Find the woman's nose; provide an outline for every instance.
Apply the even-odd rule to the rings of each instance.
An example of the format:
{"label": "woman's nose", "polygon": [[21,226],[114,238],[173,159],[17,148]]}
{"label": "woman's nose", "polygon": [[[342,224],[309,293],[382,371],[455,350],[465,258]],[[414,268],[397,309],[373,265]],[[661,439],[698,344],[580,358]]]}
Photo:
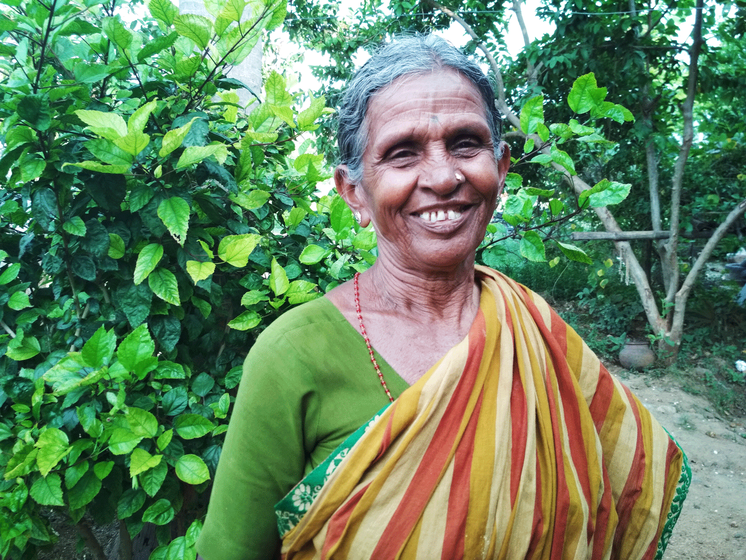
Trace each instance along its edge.
{"label": "woman's nose", "polygon": [[444,195],[449,194],[458,188],[459,184],[465,180],[464,176],[457,168],[451,158],[437,158],[427,163],[420,177],[420,186],[431,190],[440,195]]}

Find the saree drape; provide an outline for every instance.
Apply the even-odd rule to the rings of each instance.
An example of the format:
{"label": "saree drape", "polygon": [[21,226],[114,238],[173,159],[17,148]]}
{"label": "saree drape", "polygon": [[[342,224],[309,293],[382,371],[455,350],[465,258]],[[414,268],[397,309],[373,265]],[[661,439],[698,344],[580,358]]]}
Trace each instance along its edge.
{"label": "saree drape", "polygon": [[372,422],[357,433],[284,499],[303,514],[289,523],[279,507],[283,559],[480,559],[651,559],[661,553],[686,493],[687,471],[683,452],[626,387],[612,377],[581,339],[539,296],[495,271],[478,266],[477,273],[482,283],[480,309],[467,337]]}

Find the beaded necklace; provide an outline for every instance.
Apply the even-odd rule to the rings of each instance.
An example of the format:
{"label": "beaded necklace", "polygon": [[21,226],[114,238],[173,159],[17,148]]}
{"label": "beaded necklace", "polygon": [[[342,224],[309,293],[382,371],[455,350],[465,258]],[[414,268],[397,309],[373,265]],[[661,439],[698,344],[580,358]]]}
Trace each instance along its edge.
{"label": "beaded necklace", "polygon": [[360,274],[358,271],[354,276],[354,297],[355,307],[360,326],[361,332],[366,344],[372,364],[380,380],[382,386],[390,401],[395,402],[388,388],[379,366],[376,361],[372,347],[364,325],[360,303],[359,292],[359,286],[358,281]]}

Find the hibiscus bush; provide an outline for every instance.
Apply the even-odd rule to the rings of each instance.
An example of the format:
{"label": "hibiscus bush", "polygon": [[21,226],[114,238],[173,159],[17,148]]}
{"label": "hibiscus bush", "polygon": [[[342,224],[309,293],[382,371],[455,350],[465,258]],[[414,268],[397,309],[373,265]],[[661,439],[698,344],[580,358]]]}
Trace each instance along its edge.
{"label": "hibiscus bush", "polygon": [[316,298],[322,290],[370,264],[375,237],[371,231],[360,231],[342,200],[316,195],[316,183],[329,177],[307,134],[328,111],[324,99],[290,93],[284,78],[274,71],[266,77],[263,95],[244,109],[235,90],[243,85],[225,76],[228,69],[248,55],[264,32],[280,25],[285,15],[285,0],[207,1],[210,17],[182,15],[169,0],[151,0],[142,19],[121,18],[132,3],[121,0],[3,0],[0,4],[0,49],[2,141],[0,207],[0,557],[21,560],[56,542],[47,517],[53,509],[79,528],[93,554],[104,557],[90,526],[118,521],[123,528],[120,558],[132,557],[131,540],[148,524],[155,524],[160,544],[151,558],[192,558],[207,490],[217,463],[243,360],[256,335],[286,307]]}

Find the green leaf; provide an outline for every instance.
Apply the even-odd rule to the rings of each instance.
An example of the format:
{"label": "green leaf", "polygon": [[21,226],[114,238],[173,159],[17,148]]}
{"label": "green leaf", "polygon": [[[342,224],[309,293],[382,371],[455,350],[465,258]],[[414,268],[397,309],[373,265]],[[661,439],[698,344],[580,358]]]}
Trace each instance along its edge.
{"label": "green leaf", "polygon": [[107,252],[108,256],[114,259],[118,259],[122,258],[125,254],[126,249],[124,241],[118,234],[113,233],[109,233],[109,248]]}
{"label": "green leaf", "polygon": [[544,124],[543,103],[543,95],[538,95],[528,100],[522,108],[520,116],[520,129],[526,134],[532,134],[536,132],[539,124]]}
{"label": "green leaf", "polygon": [[19,341],[17,338],[9,342],[6,352],[6,356],[12,360],[19,361],[30,359],[38,355],[41,351],[41,346],[37,338],[33,336],[26,336]]}
{"label": "green leaf", "polygon": [[93,84],[102,81],[120,69],[116,64],[107,65],[103,64],[80,62],[74,66],[73,71],[76,82],[83,84]]}
{"label": "green leaf", "polygon": [[116,345],[116,336],[113,330],[107,332],[102,325],[85,344],[81,351],[81,356],[87,365],[96,369],[109,364],[114,352]]}
{"label": "green leaf", "polygon": [[184,439],[195,439],[203,436],[211,432],[216,427],[212,422],[203,416],[196,414],[182,414],[175,419],[174,424],[174,428],[177,434]]}
{"label": "green leaf", "polygon": [[253,210],[261,207],[270,199],[271,193],[257,189],[256,189],[246,193],[231,194],[229,198],[238,205],[247,210]]}
{"label": "green leaf", "polygon": [[215,381],[213,377],[207,373],[202,372],[193,379],[191,389],[193,393],[200,397],[205,397],[212,390],[215,385]]}
{"label": "green leaf", "polygon": [[344,200],[337,195],[333,200],[330,206],[330,225],[335,232],[339,234],[352,227],[355,222],[352,212]]}
{"label": "green leaf", "polygon": [[568,125],[564,123],[557,123],[549,125],[551,132],[562,139],[566,140],[573,137],[574,134]]}
{"label": "green leaf", "polygon": [[149,276],[159,263],[163,255],[164,251],[162,244],[152,243],[145,246],[140,252],[137,258],[134,275],[134,281],[135,285],[139,284]]}
{"label": "green leaf", "polygon": [[16,107],[19,117],[29,123],[34,129],[42,131],[47,131],[52,124],[50,98],[45,94],[29,94],[20,98]]}
{"label": "green leaf", "polygon": [[[89,462],[87,460],[71,465],[65,472],[65,485],[69,488],[74,487],[77,483],[89,469]],[[72,453],[71,458],[72,460]]]}
{"label": "green leaf", "polygon": [[183,366],[180,364],[168,361],[161,361],[156,369],[154,377],[156,379],[185,379],[186,377]]}
{"label": "green leaf", "polygon": [[31,497],[39,504],[45,506],[64,506],[64,503],[60,476],[56,473],[51,473],[44,477],[38,478],[33,484],[30,490]]}
{"label": "green leaf", "polygon": [[163,498],[161,498],[145,510],[142,517],[142,521],[146,523],[152,523],[156,525],[165,525],[169,523],[173,520],[175,513],[169,501]]}
{"label": "green leaf", "polygon": [[212,32],[212,22],[207,17],[194,14],[178,14],[173,19],[174,28],[178,34],[191,40],[201,49],[205,49],[209,43]]}
{"label": "green leaf", "polygon": [[88,127],[94,133],[104,138],[114,141],[127,135],[127,126],[122,117],[118,114],[99,111],[85,110],[78,110],[74,112]]}
{"label": "green leaf", "polygon": [[576,79],[568,96],[568,103],[571,109],[577,114],[584,114],[603,102],[607,92],[606,88],[598,88],[596,79],[594,73],[588,73]]}
{"label": "green leaf", "polygon": [[143,47],[137,54],[137,58],[138,62],[143,62],[149,57],[159,53],[174,45],[179,36],[177,32],[173,32],[168,35],[156,37],[153,41],[147,43]]}
{"label": "green leaf", "polygon": [[160,489],[168,472],[168,468],[166,462],[162,461],[155,467],[140,475],[139,479],[143,489],[149,496],[153,497]]}
{"label": "green leaf", "polygon": [[186,262],[186,268],[187,272],[190,276],[195,284],[210,277],[214,272],[215,268],[215,264],[211,262],[203,262],[191,260]]}
{"label": "green leaf", "polygon": [[[81,237],[85,236],[86,232],[86,228],[85,224],[80,216],[73,216],[70,220],[65,222],[63,225],[63,229],[67,232],[71,234],[76,236]],[[0,284],[2,283],[0,279]]]}
{"label": "green leaf", "polygon": [[176,276],[169,270],[162,268],[158,268],[148,276],[148,285],[156,296],[163,300],[176,306],[180,306],[181,302],[178,289],[178,282]]}
{"label": "green leaf", "polygon": [[161,434],[158,438],[156,444],[157,450],[161,451],[165,450],[170,443],[172,439],[173,435],[173,430],[169,429]]}
{"label": "green leaf", "polygon": [[572,132],[580,136],[586,136],[592,134],[596,132],[595,128],[587,126],[582,125],[575,119],[570,119],[569,126]]}
{"label": "green leaf", "polygon": [[280,25],[285,19],[287,12],[287,2],[277,2],[274,6],[272,10],[271,17],[267,21],[265,28],[268,32],[274,29]]}
{"label": "green leaf", "polygon": [[131,165],[109,165],[91,161],[82,161],[84,162],[72,163],[67,163],[63,164],[63,168],[68,166],[79,167],[88,170],[102,173],[119,175],[126,174],[130,171]]}
{"label": "green leaf", "polygon": [[105,17],[102,22],[102,28],[106,36],[123,51],[127,51],[133,42],[133,35],[117,18],[111,17]]}
{"label": "green leaf", "polygon": [[225,262],[237,268],[242,268],[246,266],[250,255],[253,251],[260,240],[261,236],[257,234],[245,234],[237,235],[225,236],[220,242],[218,249],[218,256]]}
{"label": "green leaf", "polygon": [[101,480],[96,477],[94,473],[89,471],[83,477],[73,488],[68,491],[68,501],[71,509],[79,509],[84,507],[92,501],[100,491],[102,486]]}
{"label": "green leaf", "polygon": [[5,140],[6,146],[5,150],[8,152],[20,146],[38,141],[38,135],[32,128],[25,126],[17,125],[6,132]]}
{"label": "green leaf", "polygon": [[522,234],[520,245],[520,252],[523,257],[533,262],[544,262],[546,261],[544,244],[538,233],[534,231],[527,231]]}
{"label": "green leaf", "polygon": [[129,407],[127,411],[126,417],[129,428],[132,433],[137,436],[151,438],[156,436],[158,429],[158,422],[155,416],[151,413],[142,409],[134,407]]}
{"label": "green leaf", "polygon": [[117,504],[117,517],[120,519],[125,519],[130,517],[142,508],[146,501],[147,497],[146,493],[141,488],[129,488],[123,492]]}
{"label": "green leaf", "polygon": [[152,0],[148,3],[148,7],[152,16],[169,27],[174,23],[174,20],[179,13],[178,8],[168,0]]}
{"label": "green leaf", "polygon": [[157,466],[163,458],[162,454],[153,456],[142,448],[135,448],[130,459],[130,477],[133,478],[137,475]]}
{"label": "green leaf", "polygon": [[146,325],[142,324],[134,330],[121,342],[117,351],[117,357],[120,363],[129,371],[135,374],[138,379],[143,379],[145,375],[157,367],[157,358],[152,355],[155,350],[155,345],[148,330]]}
{"label": "green leaf", "polygon": [[96,280],[96,267],[92,258],[85,255],[75,255],[71,264],[71,269],[75,275],[85,280],[92,281]]}
{"label": "green leaf", "polygon": [[615,182],[611,182],[606,179],[604,179],[595,186],[603,185],[605,187],[596,192],[592,193],[588,196],[591,207],[602,207],[617,204],[626,199],[630,192],[631,188],[631,184],[626,184]]}
{"label": "green leaf", "polygon": [[16,279],[18,277],[21,267],[20,263],[13,263],[6,268],[0,276],[0,285],[5,285]]}
{"label": "green leaf", "polygon": [[0,441],[2,441],[10,438],[14,436],[13,432],[4,424],[0,422]]}
{"label": "green leaf", "polygon": [[268,292],[260,290],[251,290],[243,295],[241,301],[241,305],[245,307],[251,306],[263,301],[268,301]]}
{"label": "green leaf", "polygon": [[164,200],[159,204],[157,212],[158,215],[173,237],[179,245],[183,246],[186,238],[189,225],[190,207],[186,200],[180,197],[176,196]]}
{"label": "green leaf", "polygon": [[377,244],[377,237],[375,231],[371,228],[359,231],[356,235],[353,241],[353,246],[357,249],[365,251],[369,251],[374,248]]}
{"label": "green leaf", "polygon": [[127,124],[129,133],[134,134],[143,132],[146,126],[151,114],[155,109],[157,105],[156,101],[152,100],[136,110],[130,117]]}
{"label": "green leaf", "polygon": [[262,320],[260,315],[253,311],[245,311],[228,323],[229,327],[236,330],[243,331],[249,330],[254,328],[260,324]]}
{"label": "green leaf", "polygon": [[533,138],[532,137],[528,137],[525,141],[524,146],[524,153],[529,154],[527,153],[531,153],[534,149],[535,143]]}
{"label": "green leaf", "polygon": [[68,436],[58,428],[48,427],[40,436],[35,445],[39,450],[37,457],[37,465],[42,476],[46,476],[70,451]]}
{"label": "green leaf", "polygon": [[227,147],[222,144],[212,144],[205,146],[187,146],[176,164],[176,169],[182,169],[198,163],[211,156],[214,156],[218,163],[222,165],[227,158],[228,152]]}
{"label": "green leaf", "polygon": [[96,477],[103,481],[111,472],[114,466],[114,461],[107,461],[94,464],[94,473]]}
{"label": "green leaf", "polygon": [[565,152],[561,150],[554,144],[551,146],[550,155],[553,162],[563,167],[572,175],[577,175],[574,167],[574,163],[571,157]]}
{"label": "green leaf", "polygon": [[319,262],[328,254],[327,250],[317,245],[309,244],[304,248],[299,257],[299,261],[303,264],[309,265],[313,265]]}
{"label": "green leaf", "polygon": [[150,142],[150,136],[142,132],[132,131],[134,132],[129,132],[124,136],[114,140],[115,145],[127,153],[135,157],[147,147]]}
{"label": "green leaf", "polygon": [[273,257],[271,264],[271,273],[269,279],[269,286],[276,296],[281,296],[286,292],[289,286],[289,281],[286,273],[283,267]]}
{"label": "green leaf", "polygon": [[21,180],[26,183],[34,180],[40,177],[46,168],[46,163],[38,154],[26,154],[20,159]]}
{"label": "green leaf", "polygon": [[546,165],[552,162],[552,158],[550,155],[546,154],[538,154],[529,161],[532,163],[538,163],[542,165]]}
{"label": "green leaf", "polygon": [[319,126],[314,123],[323,113],[326,106],[326,101],[324,96],[322,96],[313,99],[309,107],[299,113],[297,118],[298,122],[299,130],[308,131],[314,130]]}
{"label": "green leaf", "polygon": [[550,135],[550,131],[543,122],[537,125],[537,132],[542,142],[547,142],[549,139]]}
{"label": "green leaf", "polygon": [[556,243],[560,249],[570,260],[587,264],[593,264],[593,260],[581,249],[575,245],[563,243],[559,241],[555,240]]}
{"label": "green leaf", "polygon": [[196,485],[203,483],[210,479],[209,471],[207,466],[201,458],[192,454],[188,454],[181,457],[177,462],[175,466],[175,470],[178,477],[183,481],[189,484]]}
{"label": "green leaf", "polygon": [[122,455],[130,453],[142,440],[144,437],[135,435],[132,431],[126,428],[118,427],[113,429],[108,441],[110,450],[114,455]]}
{"label": "green leaf", "polygon": [[171,153],[182,145],[183,142],[189,132],[194,121],[198,119],[198,117],[194,117],[186,124],[178,128],[168,131],[164,136],[162,142],[162,146],[159,152],[159,157],[164,157]]}

